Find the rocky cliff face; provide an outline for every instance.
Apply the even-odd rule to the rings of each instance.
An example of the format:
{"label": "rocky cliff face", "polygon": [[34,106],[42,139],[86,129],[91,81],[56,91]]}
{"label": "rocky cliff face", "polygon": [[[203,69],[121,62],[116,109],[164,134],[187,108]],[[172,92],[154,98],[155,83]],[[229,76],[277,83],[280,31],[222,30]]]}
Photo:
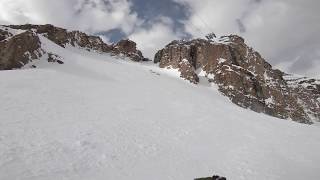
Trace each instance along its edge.
{"label": "rocky cliff face", "polygon": [[1,37],[0,46],[0,70],[8,70],[20,68],[22,67],[30,61],[34,59],[36,59],[42,56],[43,52],[39,38],[36,34],[30,31],[26,31],[16,35],[14,35],[8,32],[3,31],[5,35]]}
{"label": "rocky cliff face", "polygon": [[46,55],[49,62],[62,62],[60,58],[52,58],[54,57],[58,57],[58,55],[54,55],[44,51],[41,47],[41,42],[38,35],[42,35],[58,45],[62,47],[72,46],[82,48],[91,51],[96,51],[102,53],[109,53],[116,56],[122,56],[127,57],[135,61],[142,61],[146,60],[141,53],[136,47],[136,43],[129,40],[123,40],[116,44],[110,45],[104,43],[100,37],[95,36],[91,36],[79,31],[71,31],[51,25],[35,25],[28,24],[24,25],[20,25],[0,26],[0,70],[7,70],[20,68],[29,62],[35,59],[38,59],[43,56]]}
{"label": "rocky cliff face", "polygon": [[314,79],[315,78],[299,77],[291,75],[285,75],[284,77],[290,88],[298,97],[299,99],[299,103],[303,106],[307,113],[308,114],[310,115],[312,119],[320,121],[320,80]]}
{"label": "rocky cliff face", "polygon": [[[155,55],[154,61],[162,68],[171,68],[178,69],[181,73],[181,77],[195,84],[199,83],[199,76],[205,76],[208,81],[216,83],[223,94],[230,98],[232,102],[242,107],[251,109],[257,112],[265,113],[283,119],[291,119],[295,121],[310,124],[314,120],[320,120],[319,115],[319,108],[320,104],[319,93],[319,81],[305,81],[301,82],[296,80],[290,81],[284,78],[284,73],[279,70],[273,69],[271,65],[264,60],[259,53],[246,45],[243,38],[233,35],[216,38],[210,40],[198,39],[187,41],[173,41]],[[310,82],[315,84],[309,86]]]}
{"label": "rocky cliff face", "polygon": [[149,61],[149,59],[143,57],[142,53],[141,51],[137,49],[137,46],[135,42],[127,39],[120,41],[114,45],[113,44],[112,49],[113,53],[118,54],[122,54],[126,56],[131,58],[131,60],[136,61]]}

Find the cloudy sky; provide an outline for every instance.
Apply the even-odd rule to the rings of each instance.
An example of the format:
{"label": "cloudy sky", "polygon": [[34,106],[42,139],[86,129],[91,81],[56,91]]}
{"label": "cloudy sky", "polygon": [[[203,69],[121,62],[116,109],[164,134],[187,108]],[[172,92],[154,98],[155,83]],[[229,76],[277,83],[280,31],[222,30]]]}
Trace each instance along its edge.
{"label": "cloudy sky", "polygon": [[0,0],[0,24],[20,24],[27,23],[44,24],[48,23],[67,28],[81,30],[89,33],[103,36],[105,41],[114,42],[122,38],[129,38],[136,41],[146,56],[152,58],[155,52],[174,39],[201,37],[210,32],[214,32],[218,35],[238,34],[246,38],[247,42],[262,54],[271,64],[288,72],[316,76],[320,76],[320,14],[318,10],[320,4],[320,0]]}

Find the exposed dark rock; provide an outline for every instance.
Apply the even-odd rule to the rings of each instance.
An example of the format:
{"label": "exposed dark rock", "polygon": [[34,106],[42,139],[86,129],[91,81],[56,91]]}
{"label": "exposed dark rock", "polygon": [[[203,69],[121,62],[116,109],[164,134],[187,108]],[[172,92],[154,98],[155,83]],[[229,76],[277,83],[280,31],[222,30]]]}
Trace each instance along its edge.
{"label": "exposed dark rock", "polygon": [[301,105],[302,104],[307,111],[308,114],[316,120],[320,120],[320,80],[318,80],[310,78],[302,77],[296,77],[288,75],[284,76],[288,83],[289,87],[293,90],[296,95],[297,93],[297,95]]}
{"label": "exposed dark rock", "polygon": [[147,58],[143,58],[142,61],[146,62],[149,61],[153,61],[151,59]]}
{"label": "exposed dark rock", "polygon": [[201,178],[197,178],[194,180],[227,180],[225,179],[227,178],[223,177],[217,175],[215,175],[211,177]]}
{"label": "exposed dark rock", "polygon": [[62,47],[66,47],[67,45],[76,46],[89,50],[92,50],[105,53],[110,53],[114,55],[118,55],[121,54],[128,57],[134,61],[141,61],[146,60],[136,46],[136,43],[130,40],[120,40],[117,44],[113,45],[109,45],[103,42],[101,38],[97,36],[90,36],[82,32],[78,31],[71,31],[48,24],[46,25],[35,25],[28,24],[24,25],[13,25],[7,26],[14,29],[31,30],[35,31],[37,34],[41,34]]}
{"label": "exposed dark rock", "polygon": [[31,31],[27,31],[12,37],[7,40],[3,41],[0,42],[0,70],[8,70],[20,68],[27,64],[30,60],[37,59],[42,56],[43,52],[41,48],[41,43],[38,36],[33,32]]}
{"label": "exposed dark rock", "polygon": [[60,64],[64,64],[64,62],[63,62],[61,57],[57,55],[50,53],[48,53],[48,62],[56,63]]}
{"label": "exposed dark rock", "polygon": [[216,39],[216,37],[215,33],[210,33],[205,36],[208,40],[213,40],[215,37]]}
{"label": "exposed dark rock", "polygon": [[[286,119],[290,118],[295,121],[309,124],[312,123],[310,113],[317,114],[315,111],[319,112],[319,102],[307,106],[301,103],[299,99],[302,95],[303,89],[299,93],[289,85],[283,77],[284,73],[279,70],[273,69],[271,65],[264,60],[259,53],[246,45],[244,39],[235,35],[232,35],[210,40],[198,39],[187,41],[173,41],[155,55],[154,62],[159,64],[160,68],[171,68],[178,69],[181,73],[181,77],[188,80],[193,83],[198,83],[197,71],[203,71],[209,82],[214,82],[219,86],[219,90],[224,94],[229,97],[232,102],[242,107],[249,108],[257,112],[262,112],[279,118]],[[313,92],[317,92],[315,86],[311,86],[307,94]]]}
{"label": "exposed dark rock", "polygon": [[57,63],[60,64],[64,64],[64,62],[60,60],[57,60]]}
{"label": "exposed dark rock", "polygon": [[118,42],[118,43],[114,45],[114,52],[119,54],[121,53],[130,58],[134,61],[146,61],[147,59],[142,56],[142,52],[137,49],[137,47],[136,43],[130,40],[126,39],[127,40],[122,40]]}
{"label": "exposed dark rock", "polygon": [[9,37],[13,36],[12,35],[10,32],[3,30],[0,29],[0,41],[2,41],[8,38]]}
{"label": "exposed dark rock", "polygon": [[112,46],[110,46],[104,43],[100,37],[94,36],[90,36],[82,32],[78,31],[68,31],[65,29],[57,27],[54,26],[49,24],[45,25],[35,25],[28,24],[24,25],[13,25],[7,26],[14,29],[28,30],[32,30],[36,32],[37,34],[41,34],[48,38],[50,40],[62,47],[66,47],[68,45],[76,46],[90,50],[94,50],[102,52],[110,52],[112,48]]}
{"label": "exposed dark rock", "polygon": [[[82,48],[91,51],[95,51],[101,53],[109,53],[112,55],[122,55],[134,61],[148,61],[149,59],[143,57],[142,53],[136,48],[136,43],[130,40],[123,40],[114,45],[109,45],[103,42],[101,38],[97,36],[91,36],[79,31],[71,31],[48,24],[49,25],[38,25],[26,24],[24,25],[17,25],[1,26],[0,31],[0,70],[6,70],[17,69],[22,67],[29,62],[35,59],[38,59],[46,53],[48,56],[48,62],[63,64],[62,58],[56,55],[44,51],[41,47],[41,42],[39,36],[40,34],[58,45],[64,48],[67,46],[72,46]],[[17,31],[16,34],[9,33]]]}
{"label": "exposed dark rock", "polygon": [[178,65],[180,73],[182,74],[179,76],[187,80],[188,80],[193,83],[197,84],[199,82],[199,78],[195,72],[195,71],[194,67],[190,64],[188,60],[184,59],[178,64]]}

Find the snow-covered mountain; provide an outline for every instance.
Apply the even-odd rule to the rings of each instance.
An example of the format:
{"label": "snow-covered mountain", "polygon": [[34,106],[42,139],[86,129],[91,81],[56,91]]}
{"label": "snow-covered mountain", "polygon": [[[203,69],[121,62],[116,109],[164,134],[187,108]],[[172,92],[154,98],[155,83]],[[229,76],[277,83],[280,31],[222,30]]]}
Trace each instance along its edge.
{"label": "snow-covered mountain", "polygon": [[[46,33],[40,33],[38,29],[29,30],[6,27],[1,27],[12,34],[3,35],[2,43],[7,47],[12,38],[19,37],[15,41],[34,39],[36,43],[13,46],[20,52],[21,48],[37,47],[34,51],[24,54],[29,58],[21,64],[22,70],[0,71],[0,97],[1,101],[0,116],[0,180],[49,180],[64,179],[68,180],[143,179],[161,180],[165,179],[186,180],[218,174],[233,180],[271,180],[283,179],[298,180],[302,179],[315,180],[320,179],[320,131],[319,126],[302,124],[283,120],[236,106],[219,91],[219,85],[208,81],[208,73],[197,73],[199,83],[195,85],[180,78],[181,73],[176,69],[160,68],[151,62],[143,62],[143,57],[137,62],[131,61],[138,52],[129,40],[116,45],[111,45],[108,51],[80,45],[82,38],[76,39],[74,44],[69,41],[62,44],[55,38]],[[292,82],[298,79],[291,78]]]}
{"label": "snow-covered mountain", "polygon": [[134,61],[147,61],[148,59],[144,58],[141,51],[137,50],[135,42],[128,40],[122,40],[115,44],[109,45],[103,42],[101,38],[96,36],[91,36],[79,31],[71,31],[48,24],[49,25],[39,25],[25,24],[27,25],[22,25],[0,26],[0,70],[10,70],[25,67],[30,67],[30,63],[28,66],[27,64],[41,58],[48,62],[56,62],[60,64],[64,64],[58,54],[53,54],[50,49],[44,50],[42,46],[41,37],[45,37],[59,46],[64,48],[68,46],[81,48],[90,51],[94,51],[100,53],[108,53],[114,56],[124,56],[129,58]]}
{"label": "snow-covered mountain", "polygon": [[195,84],[199,82],[199,74],[206,77],[207,81],[216,83],[223,94],[229,97],[232,102],[242,107],[252,109],[253,111],[265,113],[275,117],[286,119],[291,119],[298,122],[307,123],[313,123],[313,121],[320,121],[320,80],[292,75],[287,74],[279,70],[274,68],[257,52],[246,44],[244,39],[236,35],[224,36],[219,38],[215,38],[208,36],[208,40],[202,39],[175,41],[170,43],[156,54],[155,58],[155,62],[159,62],[160,67],[177,69],[181,73],[181,77]]}

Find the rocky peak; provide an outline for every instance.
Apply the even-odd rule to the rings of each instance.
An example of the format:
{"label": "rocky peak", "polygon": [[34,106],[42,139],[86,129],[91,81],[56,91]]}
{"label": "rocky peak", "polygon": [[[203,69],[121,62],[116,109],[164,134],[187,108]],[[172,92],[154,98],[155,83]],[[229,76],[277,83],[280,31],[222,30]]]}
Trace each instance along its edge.
{"label": "rocky peak", "polygon": [[[318,110],[316,107],[320,106],[319,100],[313,102],[313,105],[308,106],[300,99],[305,99],[311,93],[303,93],[306,97],[302,98],[302,93],[292,87],[284,77],[285,74],[279,70],[273,69],[271,65],[262,58],[260,54],[245,44],[245,39],[236,35],[231,35],[218,38],[213,37],[207,40],[201,39],[174,41],[170,43],[163,49],[157,52],[153,62],[158,63],[161,68],[171,68],[178,69],[181,73],[181,77],[195,84],[199,83],[199,76],[205,76],[209,82],[214,82],[219,86],[219,90],[225,95],[234,103],[242,107],[251,109],[257,112],[265,113],[279,118],[288,119],[304,123],[312,123],[313,117],[317,117],[316,120],[320,120]],[[196,72],[202,72],[201,75]]]}
{"label": "rocky peak", "polygon": [[62,47],[66,47],[67,45],[76,46],[87,49],[88,50],[95,50],[103,52],[107,52],[111,51],[112,47],[111,46],[104,43],[100,37],[94,36],[90,36],[82,32],[78,31],[69,31],[65,29],[57,27],[54,26],[49,24],[45,25],[37,25],[28,24],[24,25],[13,25],[7,26],[13,29],[24,30],[29,30],[33,31],[37,34],[43,35],[44,36],[55,43]]}
{"label": "rocky peak", "polygon": [[135,42],[128,39],[123,39],[125,40],[121,40],[113,46],[115,51],[118,51],[118,53],[122,53],[128,57],[135,61],[145,61],[147,60],[145,57],[144,59],[141,51],[137,49],[137,44]]}
{"label": "rocky peak", "polygon": [[[23,67],[26,64],[34,59],[37,59],[44,55],[48,56],[48,62],[62,62],[60,57],[58,60],[52,61],[52,53],[44,51],[41,47],[41,42],[39,38],[39,35],[43,36],[60,46],[64,48],[70,46],[82,48],[91,51],[96,51],[102,53],[109,53],[112,55],[117,56],[121,55],[135,61],[145,61],[146,59],[136,47],[136,43],[129,40],[123,40],[118,43],[113,45],[109,45],[103,42],[101,38],[97,36],[91,36],[79,31],[71,31],[48,24],[46,25],[38,25],[26,24],[24,25],[18,25],[0,26],[0,70],[15,69]],[[58,57],[58,54],[53,56]]]}

